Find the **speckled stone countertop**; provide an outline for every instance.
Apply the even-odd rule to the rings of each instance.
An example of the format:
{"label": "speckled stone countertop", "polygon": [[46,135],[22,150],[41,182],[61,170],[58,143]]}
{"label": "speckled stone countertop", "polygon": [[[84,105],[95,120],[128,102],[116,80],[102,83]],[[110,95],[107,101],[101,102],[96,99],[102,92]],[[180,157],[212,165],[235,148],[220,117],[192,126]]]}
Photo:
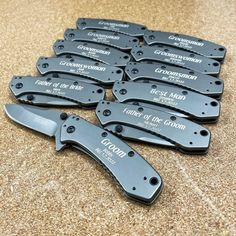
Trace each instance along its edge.
{"label": "speckled stone countertop", "polygon": [[[236,33],[236,0],[165,1],[157,0],[129,1],[95,0],[65,1],[59,0],[29,1],[25,0],[17,1],[1,1],[0,8],[0,169],[0,235],[139,235],[236,235],[236,147],[235,143],[236,135],[235,83],[236,79],[235,43]],[[35,64],[39,56],[52,56],[52,45],[56,39],[62,38],[65,28],[73,28],[78,17],[111,18],[146,24],[149,28],[193,35],[219,43],[227,47],[228,51],[222,70],[221,77],[225,82],[225,90],[222,100],[222,114],[217,125],[208,125],[212,132],[212,143],[208,156],[190,156],[159,147],[129,142],[129,144],[144,156],[160,173],[164,180],[165,186],[164,191],[154,205],[148,207],[128,201],[105,171],[85,154],[68,149],[56,154],[53,140],[15,124],[4,116],[3,104],[15,102],[8,89],[8,83],[13,75],[37,75]],[[97,124],[94,111],[74,109],[68,109],[93,122]]]}

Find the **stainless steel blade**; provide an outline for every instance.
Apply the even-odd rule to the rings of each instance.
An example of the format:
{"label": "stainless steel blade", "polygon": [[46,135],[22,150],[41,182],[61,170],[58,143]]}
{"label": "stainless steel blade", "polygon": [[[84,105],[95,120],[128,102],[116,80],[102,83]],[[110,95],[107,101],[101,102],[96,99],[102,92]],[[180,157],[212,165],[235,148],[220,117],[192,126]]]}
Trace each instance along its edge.
{"label": "stainless steel blade", "polygon": [[61,125],[64,121],[60,118],[61,112],[54,110],[42,108],[37,107],[29,105],[7,104],[6,104],[4,108],[6,113],[8,117],[17,123],[34,130],[47,135],[51,137],[56,135],[57,130],[61,127]]}

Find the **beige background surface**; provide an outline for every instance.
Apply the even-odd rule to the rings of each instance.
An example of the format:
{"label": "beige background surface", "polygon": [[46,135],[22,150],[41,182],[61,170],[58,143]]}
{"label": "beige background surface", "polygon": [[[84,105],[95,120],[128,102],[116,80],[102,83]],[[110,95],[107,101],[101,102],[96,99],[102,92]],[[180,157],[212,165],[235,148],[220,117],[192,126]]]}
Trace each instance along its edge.
{"label": "beige background surface", "polygon": [[[0,7],[0,180],[0,235],[140,235],[236,235],[236,227],[235,223],[236,213],[235,207],[236,203],[236,163],[235,127],[236,123],[235,95],[236,67],[235,59],[236,51],[235,43],[236,33],[236,1],[221,0],[183,1],[144,0],[140,1],[114,1],[110,0],[96,1],[87,0],[73,1],[45,1],[8,1],[0,0]],[[127,200],[108,175],[89,157],[73,150],[65,150],[57,154],[54,149],[54,141],[44,136],[23,128],[6,118],[2,110],[3,104],[15,102],[8,91],[8,83],[13,75],[36,75],[35,63],[38,57],[52,55],[51,47],[55,40],[63,37],[64,29],[75,27],[75,22],[78,17],[95,17],[120,19],[145,24],[150,28],[194,35],[226,45],[228,52],[220,77],[225,81],[225,90],[222,102],[222,114],[218,124],[208,126],[212,132],[212,143],[208,156],[187,156],[170,150],[139,144],[129,143],[138,151],[158,170],[164,179],[165,187],[161,196],[151,207],[143,206]],[[71,110],[95,123],[94,111]]]}

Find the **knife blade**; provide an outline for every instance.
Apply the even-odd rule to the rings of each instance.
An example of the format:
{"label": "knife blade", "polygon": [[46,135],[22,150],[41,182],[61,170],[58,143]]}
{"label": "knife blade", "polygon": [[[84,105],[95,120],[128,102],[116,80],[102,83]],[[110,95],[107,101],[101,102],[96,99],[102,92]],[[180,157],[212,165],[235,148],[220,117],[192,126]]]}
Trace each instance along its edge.
{"label": "knife blade", "polygon": [[101,99],[104,99],[105,95],[105,90],[99,86],[73,80],[49,77],[27,76],[14,76],[10,82],[9,86],[12,93],[17,100],[21,102],[30,103],[36,105],[42,105],[46,106],[50,105],[61,106],[75,106],[85,108],[94,108]]}
{"label": "knife blade", "polygon": [[216,122],[219,117],[220,113],[220,103],[216,100],[207,96],[172,86],[158,84],[129,82],[121,81],[122,82],[116,81],[112,89],[112,92],[115,98],[120,102],[125,103],[129,103],[133,104],[137,103],[141,106],[147,107],[160,110],[164,110],[173,114],[196,121],[201,122],[209,123]]}
{"label": "knife blade", "polygon": [[146,30],[144,35],[144,39],[147,44],[149,45],[162,44],[171,46],[189,51],[210,58],[220,61],[224,60],[226,53],[226,49],[224,46],[199,38],[187,35],[168,32],[156,31],[152,31]]}
{"label": "knife blade", "polygon": [[146,26],[139,24],[123,21],[119,20],[105,19],[85,18],[79,18],[76,24],[78,29],[97,29],[104,30],[113,31],[125,34],[136,37],[140,37],[144,35],[145,30],[147,29]]}
{"label": "knife blade", "polygon": [[174,148],[182,152],[190,154],[206,154],[210,144],[210,131],[202,126],[191,121],[165,112],[135,105],[106,101],[100,101],[96,109],[96,115],[102,127],[112,132],[120,137],[127,138],[133,140],[162,145]]}
{"label": "knife blade", "polygon": [[128,76],[131,81],[156,83],[158,84],[161,82],[176,86],[185,88],[214,98],[218,99],[222,96],[224,88],[224,83],[221,79],[194,71],[186,69],[180,67],[172,66],[163,63],[159,63],[151,64],[147,63],[129,62],[125,68],[125,72]]}
{"label": "knife blade", "polygon": [[88,58],[105,64],[114,66],[123,67],[127,65],[131,58],[130,55],[119,50],[111,47],[93,43],[87,42],[79,42],[64,40],[58,40],[54,43],[53,47],[54,51],[57,56],[65,54],[72,54],[75,58],[79,57],[79,59]]}
{"label": "knife blade", "polygon": [[123,76],[123,70],[119,68],[112,66],[106,65],[102,63],[92,61],[76,59],[72,58],[57,58],[53,57],[49,58],[45,57],[40,57],[37,62],[36,66],[38,70],[41,75],[46,75],[50,73],[58,73],[74,75],[82,76],[86,78],[85,82],[89,79],[97,82],[101,85],[106,86],[110,86],[117,80],[122,80]]}
{"label": "knife blade", "polygon": [[145,204],[151,204],[161,192],[163,184],[160,176],[148,162],[144,160],[142,156],[125,143],[112,134],[94,125],[80,117],[73,115],[68,115],[55,110],[48,109],[27,105],[6,104],[5,107],[5,111],[8,117],[17,123],[34,130],[47,135],[51,137],[55,137],[56,143],[56,148],[58,151],[66,147],[72,146],[77,149],[86,153],[95,160],[116,179],[117,182],[126,195],[130,198]]}
{"label": "knife blade", "polygon": [[131,50],[133,46],[135,46],[139,44],[139,39],[136,37],[134,37],[116,32],[100,30],[88,29],[81,30],[79,29],[67,29],[64,34],[64,38],[67,40],[76,41],[83,41],[97,43],[117,48],[124,51]]}
{"label": "knife blade", "polygon": [[155,46],[136,46],[131,50],[131,54],[137,62],[138,61],[142,61],[147,60],[156,61],[185,68],[203,73],[203,74],[207,74],[215,76],[218,76],[220,72],[221,67],[219,62],[215,60],[196,54],[192,53],[182,50],[167,46],[162,45],[159,45]]}

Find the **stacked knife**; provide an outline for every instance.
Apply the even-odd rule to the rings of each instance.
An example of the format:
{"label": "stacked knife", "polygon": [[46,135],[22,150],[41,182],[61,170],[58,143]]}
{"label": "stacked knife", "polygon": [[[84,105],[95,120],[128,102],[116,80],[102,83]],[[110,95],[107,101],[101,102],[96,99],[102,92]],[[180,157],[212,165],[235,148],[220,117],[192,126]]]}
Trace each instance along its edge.
{"label": "stacked knife", "polygon": [[[64,39],[56,41],[53,46],[55,57],[39,57],[36,66],[41,75],[35,76],[13,76],[10,85],[11,92],[18,101],[31,105],[19,105],[9,104],[4,107],[8,116],[15,121],[27,127],[55,138],[57,150],[70,146],[84,152],[93,158],[115,178],[127,196],[142,203],[151,204],[161,192],[163,184],[159,174],[143,157],[118,138],[122,138],[172,148],[188,154],[206,154],[209,148],[211,136],[210,131],[200,124],[216,122],[220,114],[220,100],[223,93],[224,83],[219,77],[220,69],[226,54],[226,47],[198,38],[180,34],[148,30],[146,26],[128,22],[114,20],[79,18],[77,22],[77,29],[67,29],[64,34]],[[46,106],[57,106],[87,108],[96,108],[96,116],[102,128],[96,126],[78,116],[32,105]],[[112,88],[114,101],[105,100],[106,88]]]}

